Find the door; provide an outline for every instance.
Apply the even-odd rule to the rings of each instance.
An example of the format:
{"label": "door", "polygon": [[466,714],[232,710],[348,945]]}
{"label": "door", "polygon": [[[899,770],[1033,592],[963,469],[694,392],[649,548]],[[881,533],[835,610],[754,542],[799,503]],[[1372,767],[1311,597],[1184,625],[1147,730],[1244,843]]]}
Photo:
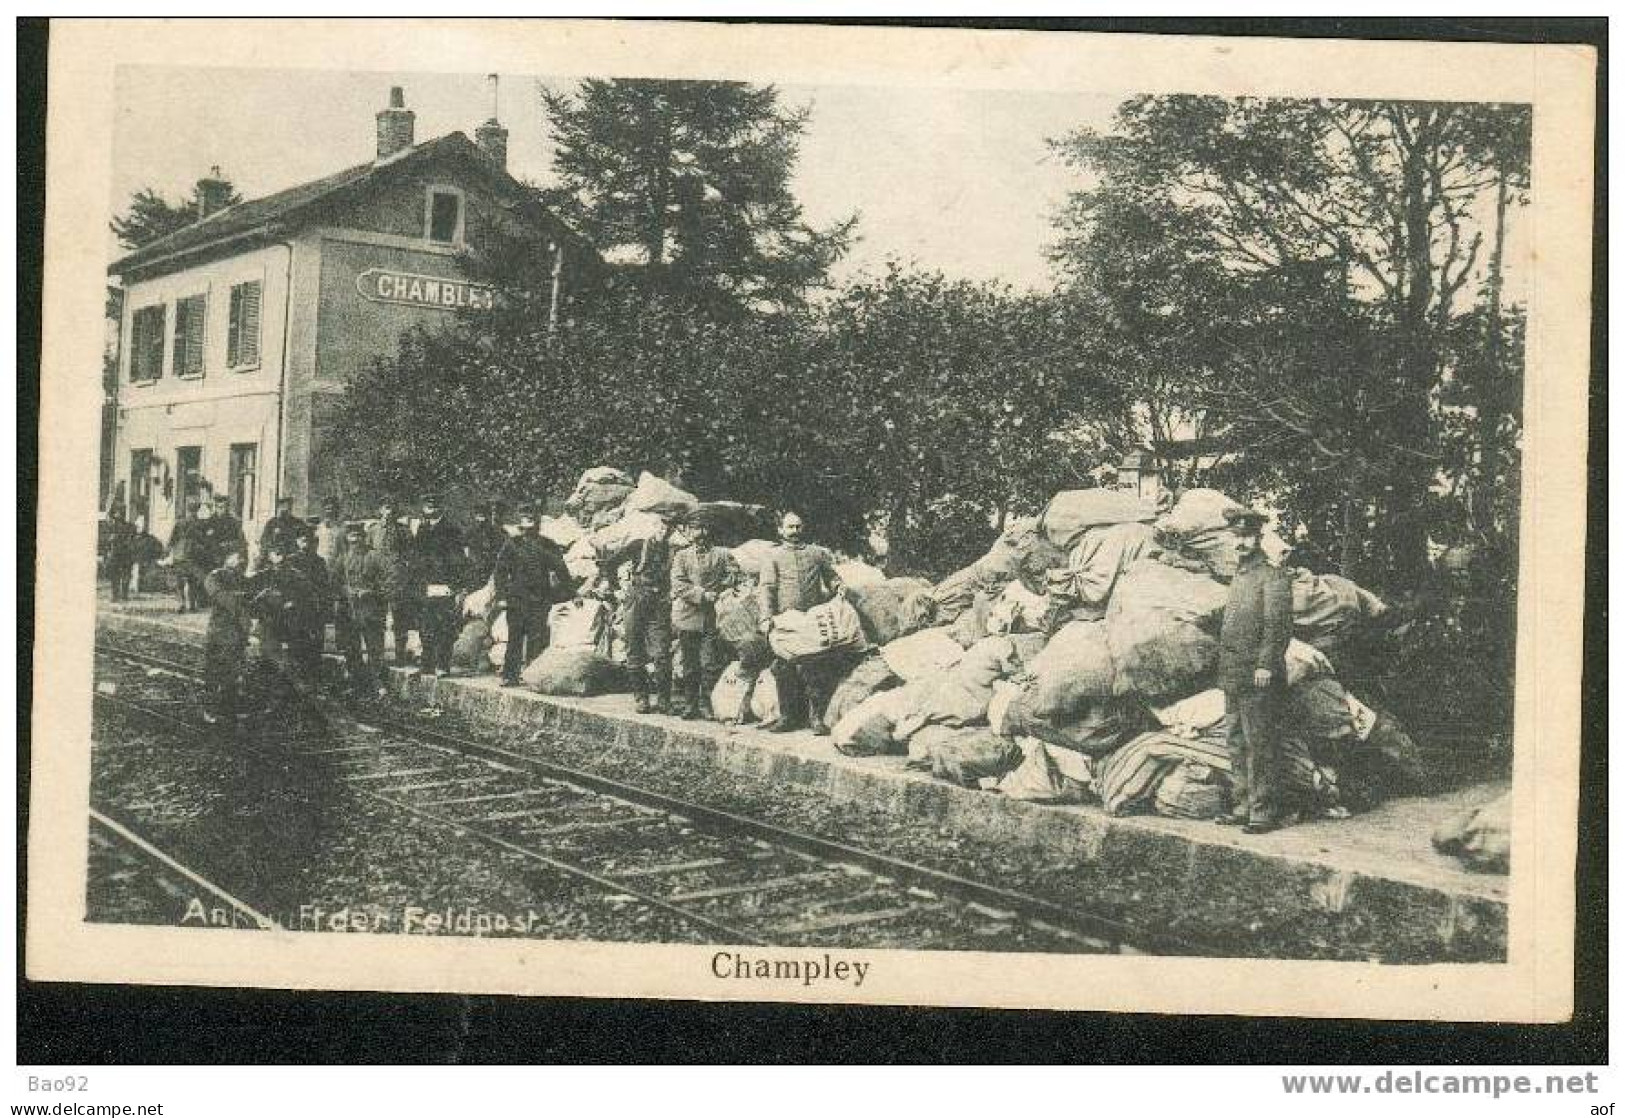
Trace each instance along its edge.
{"label": "door", "polygon": [[201,502],[206,485],[202,475],[202,447],[186,446],[176,448],[176,502],[174,507],[177,519],[191,512],[194,508],[194,502]]}
{"label": "door", "polygon": [[228,468],[228,493],[233,514],[245,525],[254,521],[256,514],[255,501],[257,469],[257,444],[233,444],[230,449]]}
{"label": "door", "polygon": [[131,449],[130,461],[128,514],[132,523],[139,523],[142,530],[152,532],[152,476],[153,454],[152,449]]}

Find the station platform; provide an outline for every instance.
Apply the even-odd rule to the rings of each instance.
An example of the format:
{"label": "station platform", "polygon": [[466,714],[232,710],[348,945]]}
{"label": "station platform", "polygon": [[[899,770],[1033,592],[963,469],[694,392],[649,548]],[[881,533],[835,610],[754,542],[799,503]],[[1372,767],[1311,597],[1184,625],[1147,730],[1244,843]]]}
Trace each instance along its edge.
{"label": "station platform", "polygon": [[[1365,960],[1404,964],[1505,961],[1507,929],[1507,878],[1469,872],[1432,849],[1428,837],[1445,817],[1503,794],[1505,782],[1474,784],[1434,796],[1397,799],[1346,820],[1317,820],[1256,837],[1208,822],[1145,816],[1111,817],[1097,806],[1039,805],[958,787],[906,768],[900,757],[848,758],[811,733],[769,734],[761,730],[634,713],[629,695],[566,699],[500,687],[495,676],[433,678],[402,668],[391,672],[394,698],[427,717],[452,711],[520,753],[910,858],[1031,892],[1100,916],[1208,945],[1200,953],[1281,958]],[[133,643],[142,636],[202,638],[205,614],[176,615],[172,599],[153,595],[114,605],[104,597],[99,605],[98,628]]]}

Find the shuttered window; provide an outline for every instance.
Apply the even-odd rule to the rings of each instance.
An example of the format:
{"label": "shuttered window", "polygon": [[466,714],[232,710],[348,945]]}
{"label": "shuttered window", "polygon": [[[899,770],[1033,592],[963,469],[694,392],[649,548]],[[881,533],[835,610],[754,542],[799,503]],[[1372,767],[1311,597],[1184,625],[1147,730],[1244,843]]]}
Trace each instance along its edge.
{"label": "shuttered window", "polygon": [[166,307],[160,304],[137,309],[132,313],[131,328],[129,376],[132,382],[154,381],[161,377],[163,369],[166,316]]}
{"label": "shuttered window", "polygon": [[173,375],[180,377],[201,377],[204,373],[204,342],[206,334],[207,296],[200,294],[180,299],[176,304],[176,319],[172,359]]}
{"label": "shuttered window", "polygon": [[255,280],[234,285],[231,289],[228,322],[227,351],[227,366],[232,369],[247,369],[257,367],[260,363],[261,303],[262,282]]}

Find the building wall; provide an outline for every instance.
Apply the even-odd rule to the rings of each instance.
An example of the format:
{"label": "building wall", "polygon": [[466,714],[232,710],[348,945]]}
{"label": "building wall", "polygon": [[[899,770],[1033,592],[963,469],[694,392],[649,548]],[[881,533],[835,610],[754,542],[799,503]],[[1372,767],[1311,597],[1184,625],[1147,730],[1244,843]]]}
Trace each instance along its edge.
{"label": "building wall", "polygon": [[[359,493],[338,466],[329,432],[346,384],[374,361],[395,355],[401,335],[415,325],[434,330],[452,322],[456,308],[380,300],[377,273],[453,281],[462,279],[462,253],[500,228],[516,228],[510,208],[488,191],[482,172],[452,160],[371,188],[329,214],[325,226],[300,231],[288,244],[255,250],[129,285],[122,316],[118,431],[114,451],[114,477],[128,497],[131,449],[151,449],[171,483],[153,498],[153,529],[165,539],[180,508],[176,447],[202,446],[202,475],[213,491],[225,492],[230,445],[253,441],[259,446],[254,519],[268,519],[277,496],[291,497],[296,515],[317,514],[325,498],[337,499],[345,515],[360,515],[378,495]],[[263,279],[261,361],[255,370],[227,372],[224,366],[230,285],[255,276]],[[200,291],[210,295],[203,377],[178,380],[171,372],[175,301]],[[167,304],[164,375],[151,384],[133,385],[128,378],[132,314],[155,301]],[[428,239],[429,192],[435,187],[455,189],[463,199],[462,237],[456,244],[439,244]],[[565,261],[565,288],[574,277],[574,261]],[[372,274],[372,298],[357,284]],[[542,234],[540,252],[552,252],[552,242]]]}
{"label": "building wall", "polygon": [[[165,540],[183,506],[176,450],[181,447],[201,448],[200,473],[204,486],[216,493],[227,492],[231,447],[236,444],[256,446],[255,476],[252,491],[253,519],[263,521],[272,513],[276,486],[280,380],[291,253],[286,246],[273,246],[130,284],[123,305],[118,370],[117,414],[112,467],[114,491],[130,500],[132,450],[151,450],[155,466],[148,529]],[[259,362],[254,368],[227,370],[226,363],[229,302],[232,285],[254,279],[262,281]],[[131,323],[136,310],[157,304],[166,306],[163,374],[151,382],[133,383],[129,380]],[[188,378],[175,376],[173,357],[176,300],[199,294],[207,295],[202,375]]]}
{"label": "building wall", "polygon": [[295,507],[318,508],[324,499],[336,499],[345,513],[358,513],[371,505],[376,494],[362,494],[338,465],[329,431],[345,385],[378,360],[388,360],[397,353],[400,337],[415,326],[435,331],[453,322],[453,308],[408,305],[368,298],[357,282],[381,272],[394,276],[417,276],[456,281],[463,277],[456,252],[385,234],[330,228],[317,232],[319,258],[317,287],[308,305],[315,312],[309,362],[301,359],[290,369],[284,490],[295,499]]}

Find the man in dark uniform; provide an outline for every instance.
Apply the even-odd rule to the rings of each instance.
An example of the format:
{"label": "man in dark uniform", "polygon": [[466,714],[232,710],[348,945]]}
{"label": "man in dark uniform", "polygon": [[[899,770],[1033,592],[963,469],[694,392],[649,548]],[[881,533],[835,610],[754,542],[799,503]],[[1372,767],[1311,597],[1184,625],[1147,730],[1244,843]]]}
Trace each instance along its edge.
{"label": "man in dark uniform", "polygon": [[225,556],[220,567],[209,574],[206,579],[211,607],[205,642],[204,670],[207,692],[204,720],[211,724],[234,719],[238,711],[239,687],[253,618],[247,602],[248,584],[243,575],[245,551],[232,551]]}
{"label": "man in dark uniform", "polygon": [[[781,544],[766,556],[758,585],[762,633],[770,632],[774,616],[791,610],[804,611],[829,601],[845,589],[834,567],[833,556],[827,549],[802,541],[803,519],[796,511],[786,511],[780,518],[779,531]],[[833,678],[832,663],[813,657],[796,665],[775,657],[772,668],[779,693],[780,718],[764,728],[774,732],[787,732],[809,726],[818,735],[830,733],[822,718],[838,681]]]}
{"label": "man in dark uniform", "polygon": [[217,494],[214,498],[214,514],[206,523],[206,533],[212,543],[214,555],[221,557],[235,551],[246,557],[248,553],[246,538],[241,521],[231,513],[230,498],[224,494]]}
{"label": "man in dark uniform", "polygon": [[295,550],[274,541],[266,554],[266,565],[249,580],[250,599],[261,622],[262,648],[267,659],[281,668],[284,674],[298,686],[307,687],[311,681],[307,673],[311,662],[309,647],[310,615],[320,609],[315,601],[316,589],[295,562],[289,562]]}
{"label": "man in dark uniform", "polygon": [[393,638],[395,665],[402,666],[409,662],[407,646],[409,632],[417,626],[415,592],[412,579],[412,539],[409,527],[400,520],[396,500],[386,497],[380,504],[378,521],[368,530],[369,547],[385,566],[390,575],[384,604]]}
{"label": "man in dark uniform", "polygon": [[539,535],[539,514],[531,507],[518,510],[518,535],[508,540],[495,561],[492,575],[496,605],[506,611],[508,639],[503,667],[503,686],[519,685],[521,670],[548,646],[548,614],[552,605],[569,597],[573,582],[557,544]]}
{"label": "man in dark uniform", "polygon": [[[635,699],[635,709],[640,713],[668,713],[670,706],[672,669],[671,646],[671,521],[663,517],[660,535],[637,542],[619,554],[600,559],[601,576],[607,585],[614,586],[618,569],[623,562],[629,562],[625,623],[628,670]],[[654,667],[651,698],[651,682],[647,668]]]}
{"label": "man in dark uniform", "polygon": [[469,589],[478,589],[493,577],[496,560],[510,540],[509,535],[501,526],[495,502],[487,501],[475,506],[466,537],[468,556],[467,585]]}
{"label": "man in dark uniform", "polygon": [[102,546],[111,588],[111,597],[114,602],[126,601],[130,595],[131,575],[135,560],[137,532],[127,519],[122,501],[115,500],[109,508],[103,527]]}
{"label": "man in dark uniform", "polygon": [[302,614],[303,630],[297,645],[299,675],[312,685],[319,684],[321,678],[322,652],[325,642],[326,628],[330,615],[333,593],[328,566],[318,553],[318,537],[315,530],[320,518],[308,518],[307,525],[312,529],[299,539],[298,548],[285,561],[305,579],[309,586],[310,601]]}
{"label": "man in dark uniform", "polygon": [[1264,833],[1297,821],[1283,801],[1280,715],[1286,689],[1285,650],[1291,638],[1293,619],[1291,585],[1287,574],[1266,560],[1259,543],[1265,518],[1254,510],[1235,509],[1225,515],[1236,536],[1240,562],[1229,589],[1219,641],[1218,677],[1225,695],[1228,747],[1231,759],[1233,806],[1221,822],[1242,826],[1247,833]]}
{"label": "man in dark uniform", "polygon": [[426,674],[450,673],[451,654],[459,629],[459,596],[465,585],[468,556],[462,531],[444,514],[440,496],[432,494],[423,498],[423,516],[413,537],[411,550],[415,586],[420,590],[418,623],[423,652],[422,667]]}
{"label": "man in dark uniform", "polygon": [[358,692],[383,697],[385,690],[384,620],[393,583],[393,574],[387,561],[369,546],[365,527],[357,522],[346,527],[346,543],[332,569],[331,586],[337,608],[344,610],[348,620],[340,634],[351,686]]}
{"label": "man in dark uniform", "polygon": [[291,554],[298,545],[299,539],[310,530],[306,522],[292,515],[292,498],[285,496],[276,499],[274,516],[265,524],[259,543],[260,548],[259,563],[263,566],[268,563],[269,554],[273,547],[279,548],[285,556]]}

